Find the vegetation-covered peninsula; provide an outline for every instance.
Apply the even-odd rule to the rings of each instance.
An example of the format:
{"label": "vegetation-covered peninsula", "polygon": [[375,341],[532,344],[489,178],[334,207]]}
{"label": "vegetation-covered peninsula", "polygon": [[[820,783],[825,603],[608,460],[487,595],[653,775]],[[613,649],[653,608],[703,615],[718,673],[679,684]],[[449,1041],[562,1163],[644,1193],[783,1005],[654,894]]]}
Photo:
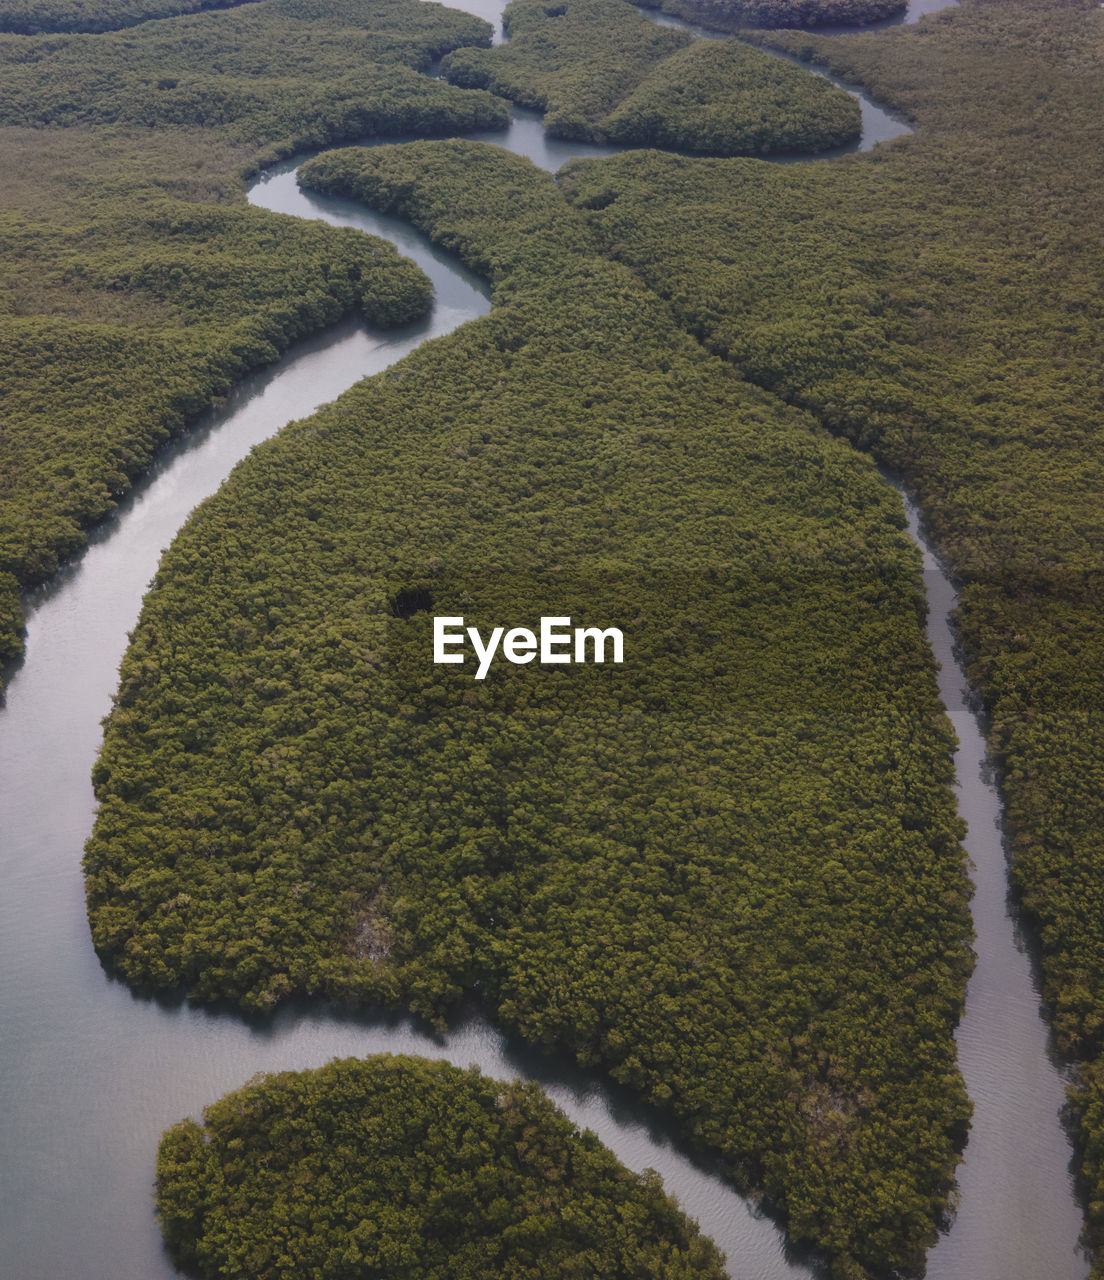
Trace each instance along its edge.
{"label": "vegetation-covered peninsula", "polygon": [[565,1280],[588,1275],[610,1280],[724,1280],[721,1255],[664,1193],[656,1176],[631,1174],[588,1131],[579,1131],[535,1085],[499,1081],[434,1060],[384,1056],[336,1061],[315,1072],[288,1072],[260,1078],[207,1108],[202,1125],[186,1119],[162,1137],[157,1169],[157,1207],[167,1245],[177,1261],[211,1280],[342,1280],[350,1276],[409,1280]]}
{"label": "vegetation-covered peninsula", "polygon": [[[388,250],[322,227],[305,228],[241,207],[240,175],[295,150],[367,136],[451,134],[506,125],[508,104],[484,91],[459,88],[424,74],[443,52],[490,43],[490,26],[475,17],[416,0],[262,0],[225,11],[183,13],[106,34],[0,35],[0,139],[3,143],[0,251],[7,282],[0,294],[0,329],[8,417],[0,441],[0,662],[18,653],[22,623],[19,590],[48,576],[150,461],[154,451],[247,370],[276,357],[290,342],[360,307],[375,324],[400,324],[426,308],[425,284]],[[794,69],[795,91],[812,96],[796,114],[781,102],[766,55],[698,53],[685,51],[696,96],[718,97],[714,106],[686,100],[661,66],[625,130],[647,117],[647,135],[682,145],[700,136],[710,149],[788,147],[851,125],[849,100]],[[620,0],[605,0],[607,45],[618,31],[677,50],[688,38],[658,30]],[[36,4],[32,9],[43,28],[86,31],[92,18],[85,9]],[[110,28],[161,16],[157,8],[98,8],[95,21]],[[743,76],[747,59],[758,60],[750,89]],[[195,201],[231,203],[216,215]],[[738,74],[741,82],[726,98],[720,89]]]}
{"label": "vegetation-covered peninsula", "polygon": [[[95,944],[135,985],[265,1008],[294,993],[409,1005],[437,1017],[468,993],[530,1039],[565,1046],[672,1112],[693,1141],[724,1156],[736,1184],[764,1191],[797,1237],[826,1251],[841,1278],[917,1267],[943,1213],[968,1112],[950,1041],[969,961],[964,869],[947,785],[949,744],[921,631],[916,559],[899,534],[896,500],[840,435],[905,474],[964,589],[959,620],[1008,798],[1016,888],[1039,934],[1046,997],[1062,1047],[1081,1065],[1074,1099],[1093,1241],[1104,1240],[1104,964],[1101,511],[1101,13],[1094,0],[976,0],[915,28],[857,37],[774,36],[799,57],[822,57],[913,117],[916,136],[846,162],[786,168],[643,152],[571,168],[557,186],[510,158],[453,143],[323,157],[307,180],[407,215],[495,282],[495,312],[356,391],[260,451],[192,520],[165,560],[132,645],[95,782],[104,805],[86,863]],[[505,123],[503,101],[423,74],[449,48],[448,75],[523,100],[527,81],[563,133],[733,150],[731,110],[748,106],[730,78],[755,56],[644,29],[626,8],[583,49],[570,27],[579,0],[533,10],[532,42],[490,51],[485,23],[411,0],[266,0],[234,9],[143,22],[121,33],[0,38],[6,408],[0,455],[0,653],[18,648],[19,587],[47,575],[171,435],[245,370],[350,310],[396,324],[426,307],[425,280],[379,244],[244,209],[240,176],[274,156],[363,134],[447,133]],[[626,630],[626,668],[495,669],[486,682],[428,663],[431,611],[533,626],[546,611]]]}
{"label": "vegetation-covered peninsula", "polygon": [[[736,1183],[766,1190],[798,1237],[831,1252],[842,1276],[919,1262],[946,1199],[968,1112],[951,1040],[970,960],[965,870],[948,783],[950,744],[924,639],[916,555],[900,530],[899,501],[866,459],[745,382],[678,328],[668,307],[607,255],[546,174],[494,147],[454,142],[347,151],[310,162],[302,180],[407,215],[495,282],[492,315],[439,340],[263,446],[195,516],[166,555],[127,658],[96,781],[102,808],[86,862],[95,943],[132,983],[264,1007],[296,992],[403,1003],[438,1017],[467,992],[532,1041],[565,1047],[670,1111],[700,1147],[721,1152]],[[433,665],[431,613],[529,626],[547,613],[626,630],[625,666],[495,668],[478,684],[469,669]]]}
{"label": "vegetation-covered peninsula", "polygon": [[850,38],[779,37],[792,51],[822,57],[914,116],[917,134],[851,162],[786,168],[636,154],[575,168],[566,186],[607,248],[670,300],[684,326],[755,381],[808,411],[906,476],[961,586],[958,628],[989,718],[990,745],[1001,768],[1016,888],[1042,949],[1045,999],[1062,1049],[1081,1064],[1082,1087],[1074,1092],[1094,1241],[1104,1240],[1104,884],[1102,877],[1104,722],[1104,323],[1099,190],[1104,189],[1104,14],[1096,3],[965,4],[911,29]]}
{"label": "vegetation-covered peninsula", "polygon": [[118,33],[30,39],[9,36],[0,40],[0,123],[32,126],[92,124],[208,130],[261,151],[268,159],[329,141],[402,133],[444,134],[505,123],[504,105],[483,94],[467,95],[424,75],[434,57],[460,45],[488,42],[489,26],[475,17],[418,0],[326,0],[318,5],[299,0],[263,0],[235,8],[152,22]]}
{"label": "vegetation-covered peninsula", "polygon": [[825,150],[856,140],[861,128],[858,102],[828,81],[750,47],[731,42],[700,41],[675,28],[658,26],[620,0],[565,0],[552,6],[540,0],[511,0],[503,19],[509,42],[491,49],[461,49],[449,55],[442,64],[443,75],[454,84],[489,90],[544,113],[546,130],[556,138],[660,147],[724,155]]}
{"label": "vegetation-covered peninsula", "polygon": [[803,28],[827,25],[859,26],[899,16],[906,10],[908,0],[633,0],[642,9],[655,9],[719,31],[742,31],[749,28]]}
{"label": "vegetation-covered peninsula", "polygon": [[381,241],[266,214],[241,204],[241,175],[263,161],[311,144],[371,133],[448,132],[506,124],[507,105],[490,95],[460,90],[419,74],[435,54],[463,43],[490,41],[490,28],[479,19],[417,0],[338,0],[305,8],[288,0],[263,0],[240,9],[144,24],[119,34],[0,38],[0,263],[0,344],[5,417],[0,439],[0,661],[20,652],[21,588],[46,578],[148,464],[159,444],[180,430],[246,371],[272,360],[293,341],[356,311],[386,327],[423,315],[431,297],[425,276]]}
{"label": "vegetation-covered peninsula", "polygon": [[[24,584],[47,577],[61,557],[83,544],[86,524],[106,513],[163,441],[179,431],[242,373],[272,360],[295,338],[357,311],[386,328],[423,315],[430,304],[430,282],[384,242],[278,218],[257,211],[189,204],[163,199],[129,215],[117,208],[63,227],[15,216],[0,223],[0,254],[19,266],[7,273],[0,299],[8,311],[0,320],[0,389],[5,403],[4,472],[7,485],[0,520],[0,556],[6,569]],[[17,637],[18,614],[13,607],[8,644]]]}
{"label": "vegetation-covered peninsula", "polygon": [[235,2],[246,3],[252,0],[0,0],[0,32],[28,35],[55,33],[94,33],[116,30],[136,25],[147,20],[172,17],[207,9],[228,8]]}

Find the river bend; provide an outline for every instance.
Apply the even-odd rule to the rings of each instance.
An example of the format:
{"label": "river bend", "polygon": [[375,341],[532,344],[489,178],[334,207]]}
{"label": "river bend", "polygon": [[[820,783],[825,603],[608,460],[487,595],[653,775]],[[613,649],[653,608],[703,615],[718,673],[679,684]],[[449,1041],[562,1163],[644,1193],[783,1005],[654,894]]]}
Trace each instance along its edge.
{"label": "river bend", "polygon": [[[0,1091],[6,1119],[0,1168],[0,1227],[5,1273],[15,1280],[168,1280],[176,1274],[161,1246],[150,1203],[153,1162],[160,1131],[260,1072],[317,1066],[336,1056],[388,1051],[441,1056],[497,1076],[535,1078],[576,1123],[592,1128],[630,1168],[657,1168],[667,1188],[727,1254],[730,1274],[754,1280],[796,1280],[816,1273],[789,1253],[782,1234],[714,1176],[682,1156],[660,1120],[625,1094],[563,1062],[510,1043],[478,1017],[461,1020],[442,1038],[408,1018],[368,1017],[325,1007],[287,1008],[266,1021],[137,997],[105,974],[91,951],[79,859],[95,810],[89,779],[127,639],[160,555],[192,508],[210,494],[255,444],[415,348],[490,309],[484,285],[400,220],[380,217],[355,204],[298,191],[290,162],[264,174],[249,193],[253,204],[383,234],[431,275],[438,303],[426,321],[382,335],[350,322],[292,350],[279,364],[242,382],[224,406],[173,447],[92,537],[88,548],[29,599],[27,658],[13,673],[0,719],[0,1025]],[[960,1181],[963,1199],[956,1221],[929,1256],[929,1280],[1083,1280],[1088,1268],[1076,1247],[1081,1217],[1068,1177],[1069,1147],[1057,1120],[1065,1080],[1052,1058],[1030,965],[1009,915],[998,796],[985,771],[983,737],[969,708],[948,625],[955,590],[923,540],[916,513],[909,509],[910,529],[924,548],[931,644],[942,666],[939,688],[960,739],[957,792],[978,888],[973,904],[979,957],[958,1036],[960,1061],[976,1111]],[[519,110],[508,134],[485,135],[553,171],[575,155],[608,155],[610,149],[547,141],[536,116]],[[863,148],[907,130],[900,120],[865,102]],[[477,0],[466,7],[500,26],[499,0]],[[941,7],[939,0],[919,0],[909,16]]]}

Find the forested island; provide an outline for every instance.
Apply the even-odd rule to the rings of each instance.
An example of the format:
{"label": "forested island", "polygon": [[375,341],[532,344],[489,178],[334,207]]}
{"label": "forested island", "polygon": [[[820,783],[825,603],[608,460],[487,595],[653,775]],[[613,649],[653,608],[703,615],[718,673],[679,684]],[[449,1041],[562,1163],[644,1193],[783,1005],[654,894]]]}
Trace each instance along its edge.
{"label": "forested island", "polygon": [[[755,36],[862,83],[913,118],[916,135],[858,158],[794,167],[646,150],[570,165],[555,181],[500,149],[452,140],[325,154],[302,168],[302,183],[405,216],[492,283],[492,315],[436,342],[260,448],[194,516],[166,554],[127,655],[95,782],[102,809],[85,857],[92,937],[111,969],[137,988],[266,1011],[293,997],[410,1008],[439,1021],[468,999],[529,1041],[565,1049],[657,1105],[846,1280],[917,1270],[948,1213],[970,1111],[952,1041],[971,961],[967,874],[950,786],[953,737],[937,700],[916,556],[875,460],[906,477],[963,588],[958,622],[1008,800],[1014,886],[1041,952],[1047,1012],[1078,1077],[1072,1096],[1092,1244],[1104,1242],[1104,965],[1101,498],[1101,23],[1096,0],[977,0],[912,28],[855,37]],[[511,43],[492,50],[486,23],[418,0],[265,1],[159,20],[160,9],[120,6],[93,36],[79,7],[42,6],[36,34],[2,36],[4,432],[0,438],[0,652],[19,651],[20,589],[48,577],[156,453],[239,377],[344,314],[400,325],[430,305],[427,281],[384,243],[247,209],[241,180],[275,157],[367,137],[455,134],[506,125],[509,99],[538,107],[550,132],[706,152],[819,149],[854,134],[854,104],[754,48],[691,42],[608,0],[511,7]],[[432,612],[532,625],[545,612],[625,629],[632,668],[499,669],[481,683],[428,662]],[[218,1172],[195,1164],[202,1131],[186,1123],[163,1148],[161,1214],[176,1248],[224,1265],[187,1196]],[[311,1096],[311,1130],[330,1102],[286,1078],[240,1097]],[[838,19],[832,7],[777,6],[755,21]],[[645,1187],[651,1207],[684,1244],[691,1239]],[[258,1108],[251,1141],[271,1141],[271,1113]]]}
{"label": "forested island", "polygon": [[639,154],[576,167],[566,186],[608,248],[672,302],[683,325],[737,368],[906,475],[962,587],[958,626],[985,709],[1007,806],[1014,887],[1041,945],[1045,998],[1062,1050],[1082,1066],[1073,1097],[1095,1241],[1104,1229],[1104,883],[1099,872],[1104,823],[1101,763],[1104,759],[1104,556],[1104,345],[1098,192],[1104,180],[1104,139],[1097,105],[1103,80],[1099,6],[1038,2],[949,10],[915,28],[856,38],[777,37],[790,51],[828,58],[835,69],[910,111],[917,135],[853,162],[782,169]]}
{"label": "forested island", "polygon": [[28,35],[52,33],[97,33],[122,29],[153,19],[178,16],[203,10],[229,7],[249,0],[4,0],[0,5],[0,32]]}
{"label": "forested island", "polygon": [[[724,1152],[731,1179],[782,1206],[793,1234],[832,1252],[843,1275],[919,1261],[944,1207],[968,1114],[951,1038],[970,964],[966,876],[950,791],[950,743],[924,638],[916,554],[901,532],[898,500],[865,458],[745,381],[680,330],[667,306],[601,246],[546,173],[492,145],[439,142],[337,152],[307,164],[301,180],[408,216],[494,283],[492,314],[443,338],[262,446],[180,533],[146,599],[95,778],[102,808],[86,862],[94,941],[133,984],[265,1007],[296,993],[405,1004],[435,1018],[471,994],[529,1040],[568,1048],[672,1112],[700,1148]],[[624,629],[633,668],[495,668],[484,682],[429,662],[431,614],[464,614],[477,625],[554,613]],[[392,601],[422,591],[432,607],[397,617]]]}
{"label": "forested island", "polygon": [[[87,527],[107,514],[164,441],[177,434],[245,372],[271,361],[292,342],[358,309],[377,325],[400,325],[425,311],[426,289],[388,247],[267,216],[241,206],[241,179],[266,163],[307,148],[372,136],[438,136],[505,127],[509,104],[484,90],[459,88],[425,74],[443,53],[490,43],[491,28],[480,19],[419,0],[261,0],[240,6],[157,21],[157,7],[95,11],[104,26],[129,29],[89,35],[87,10],[46,4],[32,6],[47,36],[0,35],[0,109],[5,187],[0,213],[0,254],[7,280],[0,298],[6,422],[0,464],[0,662],[20,653],[21,590],[43,580],[85,541]],[[749,85],[713,112],[678,101],[661,74],[623,132],[688,144],[700,126],[707,150],[773,150],[834,142],[855,133],[853,103],[814,77],[787,70],[780,83],[768,57],[746,49],[732,68],[686,48],[701,92],[715,93],[719,77],[755,66]],[[605,26],[607,46],[619,22],[638,34],[657,30],[621,0],[588,0],[616,10]],[[658,38],[664,50],[682,49],[688,39],[674,32]],[[808,100],[796,110],[779,88]],[[332,254],[333,274],[322,268],[318,253]],[[31,29],[9,18],[13,32]]]}
{"label": "forested island", "polygon": [[537,0],[511,0],[503,17],[509,43],[490,49],[459,49],[443,59],[442,74],[451,82],[465,87],[487,89],[545,114],[545,129],[554,137],[637,146],[658,146],[724,155],[827,150],[856,140],[862,128],[858,103],[840,88],[746,45],[694,39],[681,30],[660,26],[627,8],[623,0],[567,0],[552,6]]}
{"label": "forested island", "polygon": [[881,21],[901,15],[907,7],[907,0],[633,0],[641,9],[655,9],[718,31],[736,32],[760,28],[814,28],[827,25],[858,26]]}
{"label": "forested island", "polygon": [[452,133],[507,124],[507,105],[488,94],[457,89],[421,74],[438,54],[465,43],[490,43],[490,28],[479,19],[418,0],[343,0],[308,8],[289,0],[263,0],[258,4],[140,25],[118,35],[0,36],[0,130],[3,136],[4,195],[0,216],[2,390],[6,414],[0,454],[0,661],[20,652],[20,589],[41,581],[85,541],[87,526],[107,513],[164,444],[249,370],[271,362],[294,340],[358,311],[381,326],[402,324],[424,313],[431,301],[427,281],[389,245],[319,225],[307,226],[245,207],[241,197],[242,175],[297,149],[371,134]]}
{"label": "forested island", "polygon": [[255,1081],[207,1108],[202,1125],[186,1120],[164,1135],[157,1165],[157,1208],[167,1243],[177,1262],[212,1280],[341,1280],[353,1276],[385,1276],[400,1280],[534,1280],[600,1275],[605,1280],[723,1280],[725,1273],[719,1253],[663,1192],[657,1178],[630,1174],[590,1133],[578,1131],[534,1084],[506,1083],[425,1059],[386,1056],[336,1061],[316,1072],[286,1072]]}

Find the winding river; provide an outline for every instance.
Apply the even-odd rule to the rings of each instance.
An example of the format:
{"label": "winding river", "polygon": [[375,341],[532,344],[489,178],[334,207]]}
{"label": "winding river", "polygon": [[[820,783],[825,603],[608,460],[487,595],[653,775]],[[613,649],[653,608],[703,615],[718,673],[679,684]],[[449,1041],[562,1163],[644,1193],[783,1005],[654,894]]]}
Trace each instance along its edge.
{"label": "winding river", "polygon": [[[650,1167],[728,1255],[730,1275],[756,1280],[810,1277],[816,1270],[790,1254],[782,1234],[709,1172],[683,1156],[662,1121],[631,1098],[563,1061],[528,1050],[471,1016],[440,1037],[408,1018],[374,1018],[325,1007],[289,1008],[264,1021],[137,997],[103,973],[89,943],[79,862],[95,809],[89,779],[124,648],[160,554],[190,512],[259,441],[407,352],[490,309],[483,284],[404,224],[343,201],[300,193],[290,163],[267,172],[249,192],[253,204],[384,234],[432,277],[438,302],[428,320],[381,335],[350,322],[294,349],[276,366],[242,382],[225,406],[161,456],[155,468],[94,534],[87,549],[30,598],[26,661],[13,672],[0,720],[0,1028],[0,1089],[5,1115],[0,1163],[0,1273],[15,1280],[168,1280],[176,1274],[161,1246],[150,1203],[153,1160],[160,1131],[261,1071],[318,1066],[335,1056],[408,1051],[479,1065],[488,1075],[533,1077],[577,1123],[590,1127],[634,1170]],[[1069,1147],[1057,1120],[1065,1081],[1051,1054],[1032,971],[1008,910],[998,797],[985,770],[983,737],[968,705],[947,619],[955,595],[910,509],[910,529],[925,550],[930,640],[942,666],[940,689],[959,736],[958,797],[978,882],[974,910],[979,958],[958,1037],[960,1060],[977,1111],[960,1178],[961,1210],[929,1258],[931,1280],[1083,1280],[1088,1268],[1076,1247],[1081,1218],[1068,1175]],[[609,154],[607,149],[549,142],[536,117],[519,111],[510,131],[486,136],[553,171],[571,156]],[[864,105],[864,148],[907,128],[871,103]],[[468,5],[499,27],[499,0]]]}

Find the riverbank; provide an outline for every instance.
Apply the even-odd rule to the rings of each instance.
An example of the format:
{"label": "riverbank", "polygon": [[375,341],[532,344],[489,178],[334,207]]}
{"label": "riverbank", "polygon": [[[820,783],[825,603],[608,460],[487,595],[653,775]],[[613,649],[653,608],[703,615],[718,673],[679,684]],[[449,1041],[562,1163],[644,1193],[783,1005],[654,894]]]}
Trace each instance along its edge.
{"label": "riverbank", "polygon": [[[252,1059],[244,1059],[236,1065],[242,1070],[242,1074],[234,1076],[219,1087],[215,1087],[214,1082],[211,1082],[211,1087],[208,1092],[201,1097],[197,1097],[195,1102],[182,1103],[179,1099],[173,1104],[177,1108],[173,1115],[167,1116],[161,1123],[166,1123],[184,1110],[196,1110],[202,1102],[209,1101],[211,1097],[214,1097],[216,1092],[222,1092],[222,1089],[229,1087],[229,1085],[236,1084],[248,1074],[248,1065]],[[74,928],[73,937],[83,958],[82,963],[88,966],[88,973],[91,979],[90,996],[91,994],[91,989],[96,987],[96,983],[101,983],[102,979],[91,958],[87,951],[87,945],[83,945],[83,951],[81,951],[81,944],[83,941],[83,932],[80,924]],[[177,1052],[183,1052],[183,1041],[173,1042],[173,1048],[165,1048],[164,1043],[160,1050],[155,1052],[151,1059],[147,1059],[151,1064],[151,1069],[155,1075],[159,1073],[164,1074],[165,1068],[165,1064],[164,1053],[167,1052],[171,1054]],[[200,1020],[195,1023],[188,1020],[192,1018],[193,1011],[169,1011],[169,1015],[176,1020],[178,1025],[183,1025],[187,1021],[187,1025],[194,1030],[197,1027],[209,1027],[211,1021],[204,1019],[200,1014]],[[1031,1215],[1034,1204],[1028,1201],[1025,1208],[1025,1202],[1020,1201],[1015,1208],[1021,1217],[1021,1220],[1031,1221],[1034,1226],[1034,1220]],[[42,1244],[42,1253],[37,1256],[44,1257],[51,1256],[56,1257],[68,1245],[60,1244],[52,1245],[39,1243]],[[160,1016],[159,1012],[155,1006],[138,1004],[133,1006],[138,1012],[138,1016],[145,1016],[151,1012]],[[36,1156],[36,1166],[41,1159],[41,1165],[47,1169],[53,1169],[56,1173],[56,1160],[52,1160],[48,1154],[47,1156]],[[21,937],[23,942],[27,944],[29,955],[37,955],[39,960],[43,960],[41,948],[37,948],[29,943],[28,938],[23,938],[21,934],[17,933],[17,937]],[[23,856],[24,859],[31,859],[35,855],[35,851],[41,847],[35,839],[30,841],[28,847],[28,851]],[[114,987],[109,990],[121,999],[124,1005],[131,1006],[131,999],[117,987]],[[104,1139],[98,1129],[97,1131],[100,1135],[96,1138],[96,1134],[88,1133],[88,1138],[90,1138],[90,1147],[95,1148],[98,1142],[101,1150]],[[99,1240],[105,1231],[97,1230],[92,1222],[87,1222],[91,1229],[90,1239]],[[35,1215],[32,1209],[31,1216],[31,1224],[26,1228],[20,1228],[19,1234],[22,1235],[22,1230],[36,1231],[37,1229],[33,1222]],[[130,1264],[123,1260],[122,1265],[124,1270],[112,1273],[123,1275],[128,1274],[126,1267]],[[60,868],[63,867],[64,863],[50,865],[58,869],[58,874],[64,875]],[[113,1044],[105,1044],[105,1048],[110,1058],[110,1052],[114,1048]],[[18,1051],[21,1055],[31,1042],[27,1041]],[[79,1025],[84,1020],[81,1016],[77,1016],[73,1022]],[[1003,1069],[999,1061],[994,1064],[994,1069],[999,1071]],[[765,1270],[758,1270],[753,1273],[759,1275],[766,1275],[769,1273]],[[121,1028],[119,1024],[111,1024],[117,1034]],[[20,1193],[16,1200],[20,1203],[27,1204],[22,1198],[22,1193]],[[137,1142],[134,1151],[134,1157],[139,1158],[146,1158],[138,1156],[137,1147]],[[41,1112],[35,1112],[39,1119],[45,1120],[47,1117],[41,1116]],[[74,846],[70,843],[69,848],[69,854],[72,855],[72,850]],[[145,1202],[142,1202],[142,1212],[146,1212]],[[1008,1275],[1007,1266],[1001,1275]],[[361,1052],[366,1050],[354,1050],[351,1048],[350,1052]],[[49,879],[50,873],[44,872],[44,876]],[[32,752],[36,759],[41,759],[41,755],[36,755]],[[120,1039],[119,1043],[127,1043],[126,1039]],[[155,1274],[154,1272],[146,1271],[145,1275]],[[124,1103],[120,1099],[120,1112]],[[72,841],[73,832],[69,832],[69,837]],[[984,1249],[982,1249],[981,1257],[985,1257]],[[61,1096],[60,1092],[55,1094],[55,1098]],[[110,689],[110,684],[107,684],[105,689]],[[984,1239],[977,1244],[985,1244]],[[108,1092],[108,1088],[105,1083],[105,1092]],[[24,900],[23,905],[26,909],[26,900]],[[79,835],[77,835],[77,844],[79,844]],[[181,1048],[176,1048],[177,1044],[181,1044]],[[61,1053],[65,1053],[62,1049],[57,1051]],[[87,764],[84,771],[87,775]],[[95,718],[99,718],[99,713],[97,713]],[[36,794],[32,791],[27,794]],[[32,1271],[27,1274],[36,1274]],[[31,1264],[37,1266],[37,1262]],[[77,919],[76,914],[73,919]],[[231,1025],[236,1025],[231,1021]],[[1036,1269],[1035,1274],[1039,1274]],[[954,1272],[949,1272],[949,1274],[954,1274]],[[141,1193],[138,1193],[141,1199]]]}

